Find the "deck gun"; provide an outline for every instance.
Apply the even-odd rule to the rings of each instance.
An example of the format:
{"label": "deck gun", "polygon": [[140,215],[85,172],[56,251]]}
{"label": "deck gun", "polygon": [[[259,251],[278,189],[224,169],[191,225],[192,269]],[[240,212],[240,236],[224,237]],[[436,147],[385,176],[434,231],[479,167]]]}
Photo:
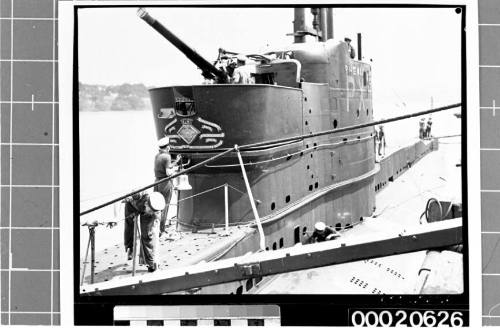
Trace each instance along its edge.
{"label": "deck gun", "polygon": [[202,74],[205,78],[216,81],[216,83],[228,83],[228,74],[224,71],[217,68],[201,56],[195,51],[181,40],[169,30],[165,27],[142,8],[138,8],[137,15],[140,17],[184,54],[188,58],[199,68],[202,70]]}

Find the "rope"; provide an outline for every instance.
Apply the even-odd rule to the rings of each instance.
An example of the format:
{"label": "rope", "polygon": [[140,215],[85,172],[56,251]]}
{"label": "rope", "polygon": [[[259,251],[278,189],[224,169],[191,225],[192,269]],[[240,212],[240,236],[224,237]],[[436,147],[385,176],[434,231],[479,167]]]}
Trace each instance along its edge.
{"label": "rope", "polygon": [[[289,142],[302,140],[310,138],[343,132],[377,125],[429,114],[462,106],[460,103],[414,113],[372,122],[335,129],[304,135],[254,143],[241,146],[237,146],[239,150],[249,150],[253,148],[267,146]],[[235,150],[235,148],[229,148],[218,154],[190,167],[190,168],[182,170],[177,173],[148,185],[122,196],[116,198],[102,204],[81,212],[79,216],[82,216],[107,206],[150,188],[197,169]]]}

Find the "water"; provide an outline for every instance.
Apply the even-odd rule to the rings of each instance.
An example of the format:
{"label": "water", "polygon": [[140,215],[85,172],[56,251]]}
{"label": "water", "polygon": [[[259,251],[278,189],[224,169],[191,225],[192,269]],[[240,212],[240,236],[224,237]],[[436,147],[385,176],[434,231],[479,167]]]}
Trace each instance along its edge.
{"label": "water", "polygon": [[[152,114],[148,111],[126,111],[122,112],[80,112],[80,212],[154,182],[154,157],[157,151],[157,141]],[[96,249],[101,249],[122,242],[123,234],[123,222],[112,229],[99,226],[96,231]],[[114,218],[114,207],[107,207],[81,217],[81,221],[94,220],[108,220]],[[80,230],[80,250],[84,254],[87,245],[88,229],[83,226]],[[124,217],[118,211],[119,218]]]}

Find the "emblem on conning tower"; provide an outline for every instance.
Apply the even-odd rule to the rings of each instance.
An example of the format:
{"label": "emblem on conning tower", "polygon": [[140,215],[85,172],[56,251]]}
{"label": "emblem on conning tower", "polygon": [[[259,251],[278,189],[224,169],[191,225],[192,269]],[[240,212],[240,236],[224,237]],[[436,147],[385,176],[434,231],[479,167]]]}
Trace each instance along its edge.
{"label": "emblem on conning tower", "polygon": [[181,115],[177,115],[176,111],[161,108],[161,113],[157,118],[172,120],[165,126],[164,130],[165,136],[170,138],[170,144],[172,149],[211,149],[216,148],[222,145],[225,134],[219,125],[194,115],[188,118],[184,117]]}

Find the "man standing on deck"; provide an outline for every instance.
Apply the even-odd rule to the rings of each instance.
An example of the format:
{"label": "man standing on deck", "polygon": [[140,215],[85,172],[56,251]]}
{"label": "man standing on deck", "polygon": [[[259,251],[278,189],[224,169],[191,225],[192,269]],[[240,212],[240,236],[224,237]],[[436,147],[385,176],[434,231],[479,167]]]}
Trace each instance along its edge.
{"label": "man standing on deck", "polygon": [[431,136],[431,131],[432,121],[430,117],[429,117],[427,121],[426,129],[425,134],[426,138],[430,138]]}
{"label": "man standing on deck", "polygon": [[[170,150],[168,137],[164,137],[158,141],[159,151],[155,158],[154,165],[154,169],[156,181],[163,179],[175,173],[176,166],[181,157],[180,155],[177,156],[175,161],[172,162],[171,157],[169,151]],[[171,199],[173,186],[171,180],[169,180],[154,186],[154,191],[159,192],[164,196],[165,201],[167,205],[163,211],[161,216],[159,233],[162,234],[165,230],[165,226],[167,218],[168,210]]]}
{"label": "man standing on deck", "polygon": [[158,246],[158,241],[159,235],[158,230],[161,212],[165,207],[165,200],[162,194],[158,192],[153,192],[152,194],[144,193],[138,193],[125,200],[125,219],[124,242],[127,252],[128,260],[133,259],[134,229],[134,219],[139,216],[139,223],[141,235],[140,242],[140,264],[147,264],[149,272],[153,272],[159,268],[156,259],[156,250]]}
{"label": "man standing on deck", "polygon": [[[384,155],[385,157],[385,150],[386,146],[385,135],[383,127],[383,125],[380,125],[379,130],[377,135],[378,139],[378,155],[380,156]],[[383,146],[383,150],[382,152],[382,148]]]}
{"label": "man standing on deck", "polygon": [[424,139],[425,135],[425,119],[423,118],[421,118],[419,122],[419,137],[420,139]]}

